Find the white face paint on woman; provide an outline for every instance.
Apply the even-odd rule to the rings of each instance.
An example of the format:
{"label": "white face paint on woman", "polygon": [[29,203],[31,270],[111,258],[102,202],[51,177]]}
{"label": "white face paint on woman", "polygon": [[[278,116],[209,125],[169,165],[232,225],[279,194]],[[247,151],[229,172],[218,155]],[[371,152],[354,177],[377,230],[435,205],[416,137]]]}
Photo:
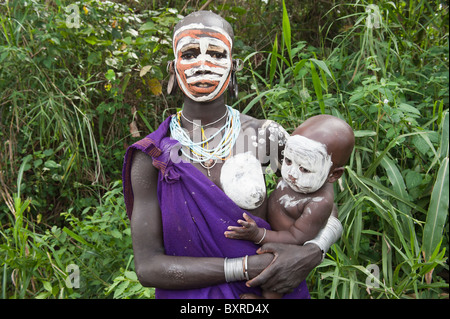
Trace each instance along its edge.
{"label": "white face paint on woman", "polygon": [[331,156],[327,153],[326,146],[323,144],[300,135],[295,135],[288,138],[284,152],[284,159],[281,170],[282,176],[286,182],[294,191],[306,194],[314,192],[323,186],[327,179],[332,165]]}
{"label": "white face paint on woman", "polygon": [[178,84],[184,93],[193,100],[199,102],[211,101],[222,95],[228,85],[230,77],[232,64],[231,52],[232,50],[232,42],[230,37],[223,29],[216,27],[206,27],[199,23],[187,25],[181,28],[174,34],[173,46],[175,55],[175,66]]}

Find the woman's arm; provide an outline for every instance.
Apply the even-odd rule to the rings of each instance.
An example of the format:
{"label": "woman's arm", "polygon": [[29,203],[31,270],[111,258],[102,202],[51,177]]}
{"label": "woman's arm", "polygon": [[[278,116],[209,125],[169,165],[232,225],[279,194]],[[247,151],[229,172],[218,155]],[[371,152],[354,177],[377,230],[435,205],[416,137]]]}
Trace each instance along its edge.
{"label": "woman's arm", "polygon": [[[131,180],[134,198],[134,202],[131,223],[132,237],[136,272],[139,280],[143,286],[147,286],[166,289],[189,289],[205,287],[225,282],[224,267],[224,258],[210,258],[167,256],[164,249],[161,213],[157,197],[158,170],[153,166],[151,157],[136,150],[133,155],[131,171]],[[248,269],[250,278],[256,277],[272,260],[273,254],[248,256]]]}

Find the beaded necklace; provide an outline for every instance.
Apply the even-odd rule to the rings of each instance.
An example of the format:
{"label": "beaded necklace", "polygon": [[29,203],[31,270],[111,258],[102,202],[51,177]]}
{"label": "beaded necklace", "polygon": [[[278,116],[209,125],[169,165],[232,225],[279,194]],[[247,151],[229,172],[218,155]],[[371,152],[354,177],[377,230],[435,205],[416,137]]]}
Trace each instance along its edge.
{"label": "beaded necklace", "polygon": [[[193,122],[188,120],[191,123],[200,127],[202,136],[201,141],[196,143],[192,141],[187,130],[181,127],[181,116],[183,116],[182,111],[177,112],[177,115],[172,117],[170,125],[171,134],[172,138],[178,140],[182,146],[181,150],[185,157],[194,162],[198,163],[208,171],[208,176],[210,176],[210,170],[217,162],[217,160],[225,160],[231,155],[231,151],[235,144],[241,128],[240,117],[239,111],[233,109],[227,105],[227,112],[221,119],[227,115],[226,123],[207,139],[205,134],[204,127],[217,123],[220,119],[211,123],[201,126]],[[218,134],[222,134],[222,137],[219,143],[215,148],[209,149],[209,144]]]}

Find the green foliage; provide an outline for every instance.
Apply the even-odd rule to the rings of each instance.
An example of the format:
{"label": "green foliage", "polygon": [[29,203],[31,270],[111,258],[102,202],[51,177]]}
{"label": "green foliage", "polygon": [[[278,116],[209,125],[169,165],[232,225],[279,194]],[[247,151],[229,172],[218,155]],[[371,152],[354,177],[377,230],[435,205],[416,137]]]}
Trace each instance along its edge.
{"label": "green foliage", "polygon": [[[332,247],[323,263],[309,275],[308,284],[314,298],[440,298],[448,284],[438,275],[443,269],[448,271],[448,140],[449,132],[448,5],[440,1],[390,1],[345,3],[306,1],[255,1],[211,2],[208,8],[221,13],[233,24],[235,32],[234,56],[244,61],[244,70],[238,74],[239,100],[228,102],[243,112],[256,117],[276,120],[290,132],[309,116],[322,113],[335,115],[347,121],[355,131],[356,147],[344,175],[334,188],[344,231],[341,240]],[[153,298],[155,289],[141,287],[135,274],[129,224],[125,212],[120,180],[122,161],[126,146],[152,131],[169,114],[182,104],[181,96],[166,96],[163,89],[167,80],[166,64],[173,56],[170,37],[172,27],[181,16],[199,8],[206,2],[166,1],[138,2],[86,0],[74,3],[67,1],[10,1],[0,4],[0,138],[0,264],[1,298]],[[71,265],[79,266],[80,288],[72,287],[67,282]],[[266,174],[269,191],[276,186],[274,174]],[[375,278],[371,266],[380,270]]]}
{"label": "green foliage", "polygon": [[[310,288],[315,298],[438,298],[447,283],[437,277],[432,280],[433,269],[447,269],[448,221],[448,90],[444,89],[448,84],[448,43],[436,38],[432,46],[429,39],[424,43],[407,41],[414,37],[398,25],[399,8],[392,2],[377,5],[362,3],[340,5],[333,9],[353,8],[356,12],[339,18],[352,21],[352,25],[335,36],[332,47],[324,47],[321,52],[302,41],[293,42],[290,23],[283,1],[282,34],[275,37],[271,50],[260,53],[267,55],[265,74],[253,69],[250,60],[257,52],[246,57],[257,94],[244,95],[237,104],[247,103],[243,111],[255,113],[278,121],[291,130],[309,116],[319,113],[329,113],[344,119],[353,127],[356,137],[356,146],[345,175],[335,188],[340,218],[344,226],[344,235],[329,254],[327,259],[309,276]],[[425,20],[438,26],[431,33],[439,31],[441,36],[448,37],[448,23],[428,7],[423,12]],[[367,265],[375,265],[380,271],[376,287],[364,281],[371,275]],[[321,60],[317,57],[322,54],[327,59]],[[420,29],[432,29],[421,25]]]}
{"label": "green foliage", "polygon": [[[16,200],[16,215],[8,214],[12,227],[1,224],[1,234],[5,241],[0,247],[0,254],[2,258],[2,272],[0,276],[3,283],[2,298],[106,298],[114,290],[113,298],[147,298],[152,296],[153,289],[142,287],[137,280],[134,269],[130,229],[123,199],[121,182],[114,182],[103,197],[101,203],[93,207],[86,207],[80,216],[74,216],[72,208],[62,214],[67,222],[67,227],[54,226],[47,228],[26,218],[27,201]],[[76,265],[79,269],[79,287],[72,287],[67,283],[70,278],[69,265]]]}
{"label": "green foliage", "polygon": [[[159,11],[147,10],[138,14],[131,12],[127,6],[111,2],[84,1],[71,6],[54,7],[34,1],[5,2],[0,8],[2,32],[0,39],[0,99],[2,124],[0,133],[6,142],[3,146],[9,151],[0,157],[1,167],[6,169],[10,165],[11,170],[5,170],[4,180],[6,184],[16,178],[15,166],[19,166],[25,156],[31,156],[30,164],[26,168],[26,193],[33,198],[31,209],[37,212],[47,210],[46,214],[58,214],[67,205],[82,206],[85,197],[92,197],[111,181],[119,178],[124,145],[149,127],[155,127],[161,118],[160,112],[162,105],[156,102],[161,93],[161,82],[164,77],[165,65],[171,54],[169,28],[177,19],[175,10],[167,9]],[[139,120],[138,115],[146,121]]]}

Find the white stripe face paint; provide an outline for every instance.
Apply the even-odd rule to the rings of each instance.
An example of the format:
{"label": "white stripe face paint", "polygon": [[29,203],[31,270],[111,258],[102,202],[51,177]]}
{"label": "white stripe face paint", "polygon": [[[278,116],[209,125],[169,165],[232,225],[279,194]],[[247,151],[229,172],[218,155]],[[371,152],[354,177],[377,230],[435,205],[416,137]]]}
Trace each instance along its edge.
{"label": "white stripe face paint", "polygon": [[191,99],[198,102],[202,102],[214,100],[224,92],[228,85],[230,77],[232,64],[231,52],[232,50],[232,42],[230,37],[223,29],[216,27],[206,27],[201,24],[198,23],[185,26],[179,29],[174,35],[173,45],[175,56],[175,67],[178,83],[183,92]]}
{"label": "white stripe face paint", "polygon": [[327,153],[326,146],[323,144],[300,135],[295,135],[288,138],[284,152],[284,158],[281,170],[282,176],[286,182],[294,191],[306,194],[314,192],[323,186],[327,179],[332,165],[331,156]]}

